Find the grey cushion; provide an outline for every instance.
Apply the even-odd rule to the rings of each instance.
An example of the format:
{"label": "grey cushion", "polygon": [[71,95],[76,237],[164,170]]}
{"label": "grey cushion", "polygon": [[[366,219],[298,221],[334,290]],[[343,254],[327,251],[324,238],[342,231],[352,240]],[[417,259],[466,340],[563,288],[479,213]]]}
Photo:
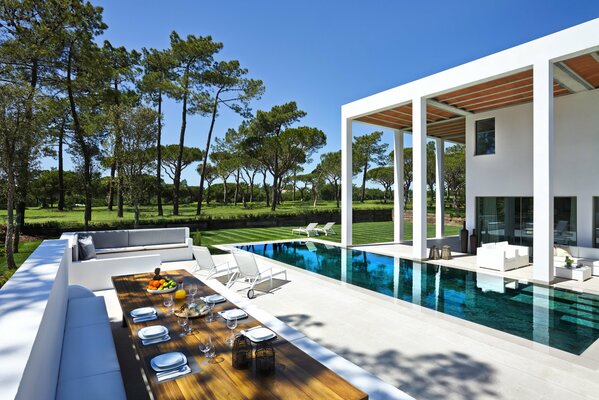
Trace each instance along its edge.
{"label": "grey cushion", "polygon": [[56,400],[78,400],[82,399],[91,400],[126,400],[126,395],[121,374],[118,372],[113,372],[62,381],[58,385],[56,395]]}
{"label": "grey cushion", "polygon": [[111,231],[103,231],[87,232],[83,234],[89,234],[93,237],[94,243],[96,248],[110,248],[127,247],[129,246],[128,239],[128,231],[124,230],[115,230]]}
{"label": "grey cushion", "polygon": [[135,246],[133,247],[112,248],[109,248],[97,249],[97,254],[122,253],[124,252],[143,251],[145,247],[139,246]]}
{"label": "grey cushion", "polygon": [[91,290],[83,286],[79,285],[69,285],[68,290],[68,296],[69,300],[78,298],[95,297],[95,296]]}
{"label": "grey cushion", "polygon": [[186,228],[168,228],[166,229],[147,229],[133,230],[129,231],[129,246],[142,246],[164,244],[184,243],[186,238]]}
{"label": "grey cushion", "polygon": [[93,297],[70,299],[68,305],[65,326],[66,329],[101,323],[108,325],[110,322],[108,318],[104,298],[95,296]]}
{"label": "grey cushion", "polygon": [[96,254],[94,242],[92,236],[88,235],[79,235],[78,239],[79,255],[79,260],[87,260],[96,258]]}
{"label": "grey cushion", "polygon": [[146,250],[163,250],[170,249],[183,248],[187,247],[186,243],[176,243],[174,244],[170,244],[154,245],[144,246],[143,249]]}

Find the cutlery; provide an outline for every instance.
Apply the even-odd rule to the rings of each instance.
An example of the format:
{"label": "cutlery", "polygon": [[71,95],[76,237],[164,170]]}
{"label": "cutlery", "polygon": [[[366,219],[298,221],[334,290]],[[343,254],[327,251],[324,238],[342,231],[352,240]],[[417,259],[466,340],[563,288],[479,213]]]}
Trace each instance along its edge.
{"label": "cutlery", "polygon": [[158,381],[160,381],[177,377],[191,372],[190,368],[187,364],[183,366],[175,369],[162,372],[160,372],[156,374]]}

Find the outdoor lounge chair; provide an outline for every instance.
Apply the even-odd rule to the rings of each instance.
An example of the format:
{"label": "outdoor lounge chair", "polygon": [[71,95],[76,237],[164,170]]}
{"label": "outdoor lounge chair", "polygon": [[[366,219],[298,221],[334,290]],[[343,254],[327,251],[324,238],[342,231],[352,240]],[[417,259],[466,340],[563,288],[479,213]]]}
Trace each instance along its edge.
{"label": "outdoor lounge chair", "polygon": [[292,233],[305,234],[306,234],[309,238],[312,233],[314,236],[318,236],[318,232],[316,230],[318,223],[311,223],[304,228],[298,228],[292,229]]}
{"label": "outdoor lounge chair", "polygon": [[327,236],[330,234],[332,235],[336,235],[336,233],[333,228],[335,222],[329,222],[325,224],[324,227],[316,227],[315,230],[316,232],[323,233]]}
{"label": "outdoor lounge chair", "polygon": [[208,248],[206,247],[202,247],[194,246],[192,250],[194,257],[196,261],[196,265],[192,273],[194,274],[203,270],[207,270],[208,274],[206,278],[210,278],[214,275],[226,271],[230,276],[231,272],[231,269],[228,262],[216,265]]}
{"label": "outdoor lounge chair", "polygon": [[237,252],[233,254],[237,265],[237,267],[233,274],[227,283],[227,287],[231,287],[236,282],[242,282],[249,283],[250,286],[247,292],[247,297],[251,299],[255,297],[254,289],[257,284],[268,279],[270,280],[270,287],[272,290],[273,284],[273,276],[284,274],[285,280],[287,280],[287,271],[283,269],[281,270],[274,270],[271,268],[259,269],[253,254],[245,252]]}

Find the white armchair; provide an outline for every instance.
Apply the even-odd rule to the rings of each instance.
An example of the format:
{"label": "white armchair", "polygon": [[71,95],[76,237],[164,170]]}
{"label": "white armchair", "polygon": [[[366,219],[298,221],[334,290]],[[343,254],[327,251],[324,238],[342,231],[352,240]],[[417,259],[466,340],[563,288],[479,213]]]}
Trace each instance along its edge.
{"label": "white armchair", "polygon": [[486,268],[504,272],[513,269],[525,266],[529,264],[529,260],[528,247],[511,245],[506,242],[490,243],[484,244],[477,249],[477,266],[480,268]]}

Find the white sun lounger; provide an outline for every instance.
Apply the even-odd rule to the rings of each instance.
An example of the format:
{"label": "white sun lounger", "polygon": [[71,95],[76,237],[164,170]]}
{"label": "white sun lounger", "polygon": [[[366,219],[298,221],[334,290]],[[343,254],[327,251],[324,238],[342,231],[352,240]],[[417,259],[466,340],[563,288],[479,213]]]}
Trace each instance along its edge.
{"label": "white sun lounger", "polygon": [[306,234],[309,238],[311,235],[318,236],[318,232],[316,230],[318,223],[311,223],[304,228],[298,228],[292,229],[292,233],[302,234]]}
{"label": "white sun lounger", "polygon": [[268,279],[270,280],[270,287],[272,290],[273,284],[273,276],[284,274],[285,280],[287,280],[287,271],[283,269],[279,270],[273,270],[273,268],[265,268],[261,270],[258,267],[253,254],[245,252],[237,252],[233,253],[237,266],[235,271],[227,283],[227,287],[231,287],[236,282],[250,283],[250,286],[247,292],[247,297],[251,299],[255,297],[254,289],[257,284]]}
{"label": "white sun lounger", "polygon": [[316,232],[323,233],[326,235],[324,236],[332,235],[336,235],[336,233],[333,228],[333,227],[335,224],[335,222],[329,222],[322,227],[316,227],[315,230]]}
{"label": "white sun lounger", "polygon": [[192,272],[193,274],[197,273],[201,271],[208,271],[206,278],[210,278],[216,274],[221,273],[226,271],[230,276],[231,272],[231,269],[228,262],[216,265],[208,248],[204,247],[194,246],[192,249],[193,254],[196,261],[196,266]]}

